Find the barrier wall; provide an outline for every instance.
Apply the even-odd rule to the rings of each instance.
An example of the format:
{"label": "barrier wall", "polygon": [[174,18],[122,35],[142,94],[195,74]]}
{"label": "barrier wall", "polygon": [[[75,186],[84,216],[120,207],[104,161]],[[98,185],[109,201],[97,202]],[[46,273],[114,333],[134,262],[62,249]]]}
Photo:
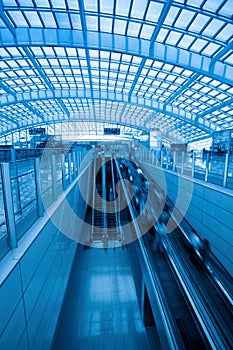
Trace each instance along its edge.
{"label": "barrier wall", "polygon": [[[22,255],[17,258],[17,250],[9,253],[15,256],[9,260],[9,255],[2,260],[0,271],[4,273],[4,263],[10,271],[5,277],[1,276],[0,299],[0,309],[1,313],[0,322],[0,348],[5,350],[10,349],[49,349],[51,345],[62,304],[64,298],[69,277],[78,244],[59,232],[53,221],[49,220],[37,236]],[[83,200],[80,196],[78,186],[74,186],[67,197],[71,207],[84,219],[86,208]],[[88,176],[84,176],[87,190],[88,195]],[[62,213],[63,201],[57,211]],[[35,225],[38,227],[41,217]],[[27,233],[23,239],[27,239]],[[13,264],[11,270],[9,264]]]}
{"label": "barrier wall", "polygon": [[153,166],[143,163],[143,166],[148,170],[155,180],[161,183],[163,175],[165,176],[167,189],[167,196],[175,203],[179,196],[179,201],[177,204],[177,208],[181,213],[187,211],[186,216],[185,217],[192,227],[204,238],[204,237],[208,239],[210,243],[212,251],[225,268],[229,271],[229,272],[233,277],[233,192],[230,190],[224,189],[218,186],[208,184],[179,175],[170,172],[163,169],[162,172]]}

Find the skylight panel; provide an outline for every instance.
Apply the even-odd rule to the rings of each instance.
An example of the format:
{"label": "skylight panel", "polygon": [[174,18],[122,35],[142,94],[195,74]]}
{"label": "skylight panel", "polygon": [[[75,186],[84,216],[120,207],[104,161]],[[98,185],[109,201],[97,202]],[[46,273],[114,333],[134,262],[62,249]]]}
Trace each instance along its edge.
{"label": "skylight panel", "polygon": [[52,47],[43,47],[43,51],[44,51],[46,56],[55,56],[55,55],[54,51]]}
{"label": "skylight panel", "polygon": [[119,61],[121,56],[122,55],[116,52],[112,52],[111,55],[111,59],[114,60]]}
{"label": "skylight panel", "polygon": [[58,60],[56,59],[48,59],[49,62],[51,66],[52,67],[57,66],[55,67],[59,66]]}
{"label": "skylight panel", "polygon": [[34,7],[34,6],[31,0],[18,0],[19,5],[22,6],[30,7]]}
{"label": "skylight panel", "polygon": [[233,25],[231,24],[227,24],[216,37],[217,39],[222,41],[224,42],[228,41],[229,38],[232,37],[233,29]]}
{"label": "skylight panel", "polygon": [[66,48],[67,55],[70,57],[77,57],[77,53],[75,48]]}
{"label": "skylight panel", "polygon": [[208,77],[204,77],[201,79],[201,83],[202,82],[206,84],[210,84],[209,83],[211,80],[212,79]]}
{"label": "skylight panel", "polygon": [[134,0],[131,12],[131,17],[136,18],[143,19],[148,2],[148,0]]}
{"label": "skylight panel", "polygon": [[131,0],[123,0],[125,1],[120,0],[116,0],[116,15],[119,15],[128,17],[130,4]]}
{"label": "skylight panel", "polygon": [[164,24],[167,25],[172,26],[180,10],[179,8],[172,6],[169,11],[164,21]]}
{"label": "skylight panel", "polygon": [[195,39],[195,38],[189,35],[184,34],[182,38],[178,44],[178,47],[185,48],[183,49],[188,49]]}
{"label": "skylight panel", "polygon": [[72,10],[79,10],[79,5],[77,0],[66,0],[67,4],[68,4],[68,8]]}
{"label": "skylight panel", "polygon": [[132,56],[131,55],[123,54],[122,55],[122,62],[130,62],[132,58]]}
{"label": "skylight panel", "polygon": [[151,1],[147,12],[146,19],[146,20],[151,21],[157,23],[161,14],[162,10],[164,6],[163,4],[152,2]]}
{"label": "skylight panel", "polygon": [[202,54],[209,56],[213,56],[217,51],[220,47],[221,46],[214,43],[209,43],[211,44],[208,44],[202,52]]}
{"label": "skylight panel", "polygon": [[200,33],[208,21],[209,21],[209,17],[206,16],[201,14],[198,14],[189,27],[189,31],[194,31],[192,32]]}
{"label": "skylight panel", "polygon": [[100,51],[100,55],[101,59],[105,59],[108,60],[110,55],[110,52],[106,51]]}
{"label": "skylight panel", "polygon": [[197,90],[199,90],[203,87],[202,84],[198,83],[194,83],[192,86],[192,89]]}
{"label": "skylight panel", "polygon": [[44,24],[45,27],[48,28],[57,28],[57,25],[55,21],[53,13],[49,12],[40,12],[40,15]]}
{"label": "skylight panel", "polygon": [[216,34],[224,24],[224,22],[217,19],[213,19],[208,25],[203,32],[203,34],[208,36],[210,37],[214,37]]}
{"label": "skylight panel", "polygon": [[10,60],[6,62],[8,63],[8,64],[11,68],[15,67],[13,68],[19,67],[17,62],[14,60]]}
{"label": "skylight panel", "polygon": [[113,6],[114,0],[99,0],[100,4],[100,12],[105,13],[107,13],[112,14],[113,12]]}
{"label": "skylight panel", "polygon": [[66,7],[65,0],[50,0],[51,3],[53,8],[58,8],[65,9]]}
{"label": "skylight panel", "polygon": [[211,85],[215,87],[219,86],[220,84],[220,82],[214,79],[210,82],[210,86]]}
{"label": "skylight panel", "polygon": [[21,11],[9,11],[9,14],[16,26],[17,27],[28,27],[28,25]]}
{"label": "skylight panel", "polygon": [[221,9],[219,12],[219,14],[223,15],[224,16],[232,18],[232,14],[233,4],[232,0],[227,0],[225,4]]}
{"label": "skylight panel", "polygon": [[203,48],[208,42],[205,40],[201,39],[197,39],[190,48],[190,50],[198,52],[200,52]]}
{"label": "skylight panel", "polygon": [[40,47],[30,47],[30,50],[34,55],[39,56],[44,56],[44,55]]}
{"label": "skylight panel", "polygon": [[182,10],[182,11],[176,21],[174,25],[174,26],[182,29],[186,29],[187,27],[190,23],[195,14],[196,13],[186,10]]}
{"label": "skylight panel", "polygon": [[174,31],[170,32],[166,40],[166,44],[174,45],[175,46],[179,40],[182,34],[181,33],[173,32]]}
{"label": "skylight panel", "polygon": [[69,66],[69,60],[68,60],[64,58],[60,59],[59,58],[59,62],[61,66],[62,67],[64,67],[67,66],[65,67]]}
{"label": "skylight panel", "polygon": [[163,27],[159,32],[158,36],[157,37],[157,41],[163,43],[169,32],[167,29],[163,29]]}
{"label": "skylight panel", "polygon": [[2,0],[4,6],[15,6],[16,8],[17,4],[15,0],[14,0]]}
{"label": "skylight panel", "polygon": [[66,53],[64,48],[62,47],[55,47],[54,49],[55,53],[59,56],[66,56]]}
{"label": "skylight panel", "polygon": [[42,24],[40,19],[36,11],[25,11],[24,13],[26,16],[29,23],[31,27],[42,27]]}
{"label": "skylight panel", "polygon": [[170,74],[166,77],[166,81],[173,82],[174,82],[174,81],[176,78],[176,76]]}
{"label": "skylight panel", "polygon": [[214,90],[212,90],[209,92],[209,96],[214,97],[218,94],[218,91]]}
{"label": "skylight panel", "polygon": [[15,47],[11,47],[7,48],[8,52],[12,55],[10,56],[20,56],[21,57],[22,56],[18,49]]}
{"label": "skylight panel", "polygon": [[29,65],[26,60],[25,60],[21,59],[23,60],[18,60],[18,63],[20,66],[26,68],[24,67],[29,67]]}
{"label": "skylight panel", "polygon": [[178,77],[175,82],[176,83],[180,85],[183,85],[181,84],[185,83],[186,80],[184,78],[180,77]]}
{"label": "skylight panel", "polygon": [[56,12],[55,14],[59,28],[70,29],[70,23],[69,18],[67,13],[61,12]]}
{"label": "skylight panel", "polygon": [[112,20],[113,22],[112,18],[110,18],[100,17],[100,31],[105,32],[111,33],[112,31]]}
{"label": "skylight panel", "polygon": [[217,9],[221,6],[221,2],[218,0],[207,0],[204,5],[203,8],[205,10],[206,10],[216,13]]}
{"label": "skylight panel", "polygon": [[138,37],[139,31],[141,27],[141,24],[139,23],[134,22],[130,22],[128,28],[127,35],[129,36]]}
{"label": "skylight panel", "polygon": [[85,9],[85,11],[89,11],[96,12],[98,11],[97,0],[83,0]]}
{"label": "skylight panel", "polygon": [[79,14],[75,14],[71,13],[70,16],[71,20],[72,28],[78,30],[82,30],[82,28],[80,16]]}
{"label": "skylight panel", "polygon": [[125,64],[121,64],[120,67],[120,71],[123,72],[127,72],[129,67],[129,66]]}
{"label": "skylight panel", "polygon": [[233,65],[233,54],[231,54],[231,55],[227,57],[224,61],[225,62],[229,64]]}
{"label": "skylight panel", "polygon": [[118,34],[125,35],[126,26],[127,22],[123,20],[119,20],[117,18],[114,22],[114,33]]}
{"label": "skylight panel", "polygon": [[222,93],[217,96],[216,97],[220,100],[224,100],[229,96],[223,93]]}
{"label": "skylight panel", "polygon": [[35,1],[37,7],[50,8],[50,5],[48,0],[34,0],[34,3]]}
{"label": "skylight panel", "polygon": [[141,64],[142,58],[138,56],[134,56],[132,60],[133,65],[134,64],[138,64],[139,66],[140,62]]}

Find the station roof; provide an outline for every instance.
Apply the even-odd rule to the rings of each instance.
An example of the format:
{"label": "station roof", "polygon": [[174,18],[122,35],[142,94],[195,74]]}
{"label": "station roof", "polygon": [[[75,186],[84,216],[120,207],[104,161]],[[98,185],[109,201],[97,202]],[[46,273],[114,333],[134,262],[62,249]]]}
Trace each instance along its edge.
{"label": "station roof", "polygon": [[166,137],[189,142],[207,137],[215,131],[233,128],[233,0],[65,0],[1,0],[0,8],[0,135],[35,125],[71,121],[116,123],[133,126],[145,130],[160,129]]}

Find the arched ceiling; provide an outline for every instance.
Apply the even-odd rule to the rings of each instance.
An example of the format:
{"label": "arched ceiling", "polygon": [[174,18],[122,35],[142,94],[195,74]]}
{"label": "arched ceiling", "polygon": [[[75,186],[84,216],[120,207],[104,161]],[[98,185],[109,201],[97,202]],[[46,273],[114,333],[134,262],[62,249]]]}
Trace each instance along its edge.
{"label": "arched ceiling", "polygon": [[165,135],[187,142],[207,137],[214,131],[233,128],[233,0],[112,0],[1,0],[0,5],[0,112],[0,136],[18,129],[23,129],[34,124],[67,121],[106,121],[139,127],[143,129],[159,128]]}

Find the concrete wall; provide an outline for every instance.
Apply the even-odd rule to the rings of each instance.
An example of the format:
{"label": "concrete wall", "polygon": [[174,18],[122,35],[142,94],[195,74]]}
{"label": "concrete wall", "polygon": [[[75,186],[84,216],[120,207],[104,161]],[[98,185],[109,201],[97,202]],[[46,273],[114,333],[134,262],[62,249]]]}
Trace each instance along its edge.
{"label": "concrete wall", "polygon": [[[0,349],[8,350],[19,349],[25,350],[30,349],[49,349],[51,345],[63,300],[76,251],[77,243],[64,236],[56,227],[50,219],[28,248],[16,263],[14,261],[14,266],[5,278],[0,278],[1,282],[0,293]],[[80,194],[76,185],[69,194],[68,199],[71,207],[83,217],[85,213],[85,206],[84,201],[77,205]],[[4,269],[2,260],[0,271]],[[88,181],[87,175],[85,180]]]}
{"label": "concrete wall", "polygon": [[185,218],[202,237],[206,237],[210,242],[212,251],[218,259],[233,277],[233,192],[214,185],[204,183],[187,178],[182,178],[170,172],[164,171],[162,172],[157,170],[152,166],[144,163],[143,165],[157,181],[161,182],[161,178],[165,175],[167,190],[167,196],[175,203],[179,197],[177,208],[181,213],[187,211]]}

